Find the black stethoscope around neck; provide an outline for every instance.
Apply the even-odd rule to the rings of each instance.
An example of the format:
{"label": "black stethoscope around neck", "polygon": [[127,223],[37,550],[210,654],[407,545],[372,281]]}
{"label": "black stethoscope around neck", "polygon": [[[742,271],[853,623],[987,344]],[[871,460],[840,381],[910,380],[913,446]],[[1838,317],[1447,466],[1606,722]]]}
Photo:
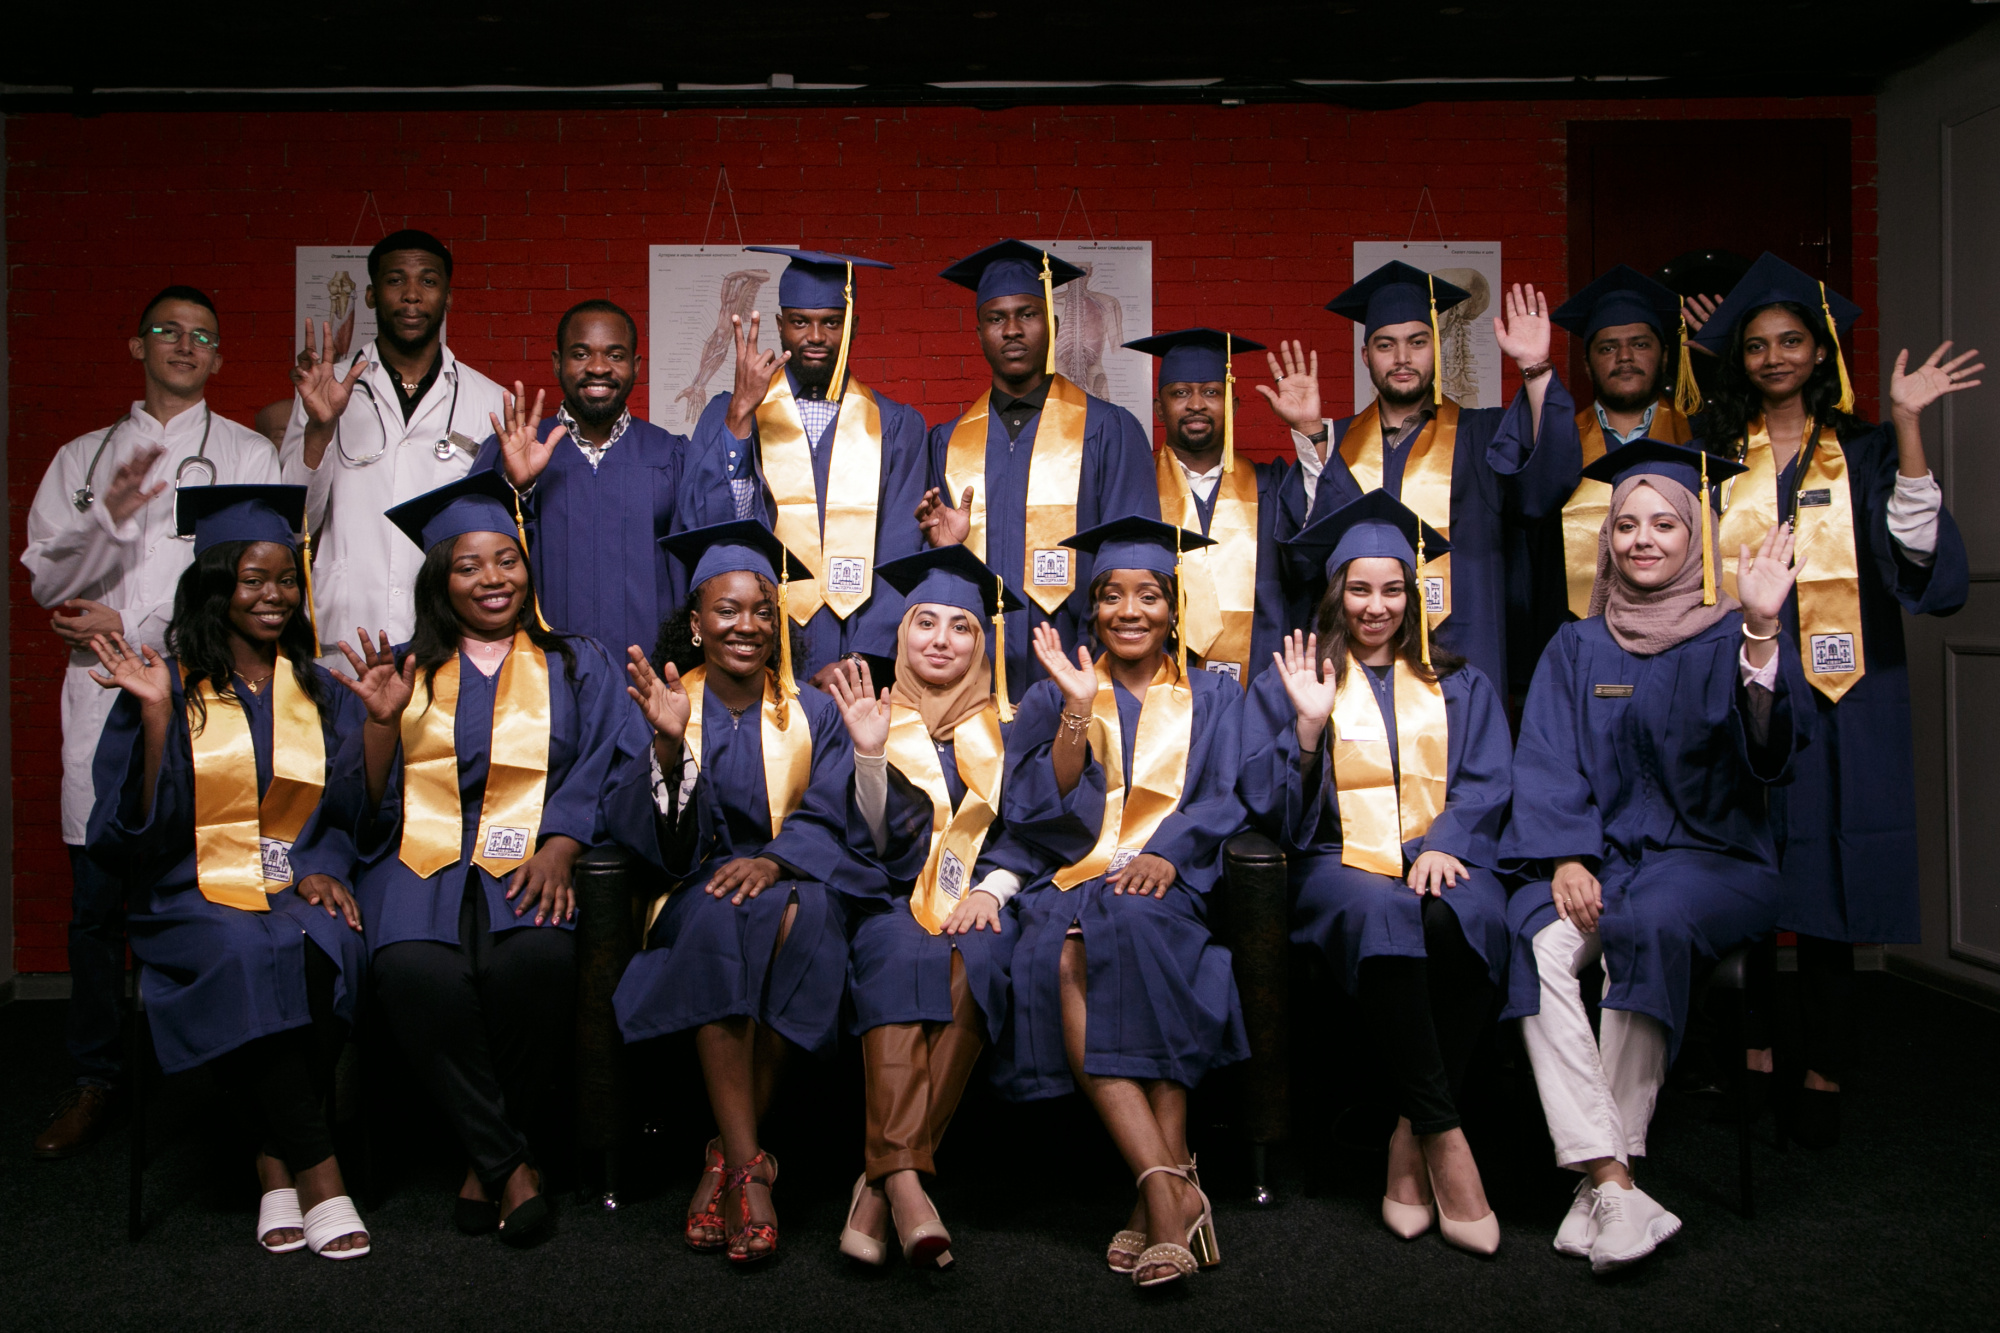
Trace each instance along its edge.
{"label": "black stethoscope around neck", "polygon": [[[366,394],[375,412],[382,431],[382,446],[377,451],[357,458],[348,454],[342,440],[342,425],[345,413],[335,420],[334,445],[343,463],[351,467],[362,467],[375,463],[386,455],[393,437],[390,425],[383,417],[381,401],[365,377],[356,380],[356,387]],[[465,447],[468,453],[476,453],[476,448],[469,439],[462,446],[459,442],[462,438],[453,429],[460,384],[455,373],[452,379],[452,395],[447,417],[446,432],[432,446],[434,456],[441,462],[449,460],[457,449]],[[356,353],[357,358],[365,353]]]}
{"label": "black stethoscope around neck", "polygon": [[[204,402],[204,427],[196,455],[186,457],[175,467],[175,493],[191,485],[210,486],[217,482],[217,473],[213,462],[205,457],[213,419],[212,409]],[[88,512],[97,498],[94,491],[94,473],[117,430],[131,418],[129,413],[122,416],[107,429],[99,444],[87,469],[83,485],[72,493],[72,503],[79,513]],[[188,480],[193,474],[202,474],[199,482]],[[179,539],[191,541],[192,535]]]}

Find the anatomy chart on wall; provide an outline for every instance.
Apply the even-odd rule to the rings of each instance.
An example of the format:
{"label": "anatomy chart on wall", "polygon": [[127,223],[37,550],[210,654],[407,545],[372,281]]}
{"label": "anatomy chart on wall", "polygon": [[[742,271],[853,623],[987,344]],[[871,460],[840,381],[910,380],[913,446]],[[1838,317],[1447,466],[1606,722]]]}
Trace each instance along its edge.
{"label": "anatomy chart on wall", "polygon": [[740,245],[654,245],[648,249],[650,419],[671,432],[691,433],[711,396],[732,389],[734,366],[733,314],[747,323],[752,310],[764,313],[759,332],[759,347],[776,346],[777,281],[786,264],[781,256],[748,252]]}
{"label": "anatomy chart on wall", "polygon": [[[1397,259],[1471,293],[1471,299],[1438,314],[1444,394],[1466,408],[1501,406],[1501,357],[1491,320],[1502,309],[1501,242],[1394,242],[1358,241],[1354,243],[1354,278],[1356,282],[1384,264]],[[1361,357],[1361,339],[1356,337],[1354,355],[1355,411],[1360,412],[1374,399],[1374,390]]]}
{"label": "anatomy chart on wall", "polygon": [[305,348],[304,321],[311,319],[316,341],[323,323],[331,327],[336,359],[372,340],[376,334],[375,312],[367,307],[364,297],[368,282],[368,246],[295,246],[295,312],[292,329],[296,352]]}
{"label": "anatomy chart on wall", "polygon": [[1154,418],[1153,357],[1121,348],[1122,343],[1152,335],[1152,241],[1034,241],[1028,242],[1083,269],[1083,276],[1055,290],[1054,297],[1059,324],[1056,352],[1057,370],[1089,393],[1127,408],[1151,434]]}

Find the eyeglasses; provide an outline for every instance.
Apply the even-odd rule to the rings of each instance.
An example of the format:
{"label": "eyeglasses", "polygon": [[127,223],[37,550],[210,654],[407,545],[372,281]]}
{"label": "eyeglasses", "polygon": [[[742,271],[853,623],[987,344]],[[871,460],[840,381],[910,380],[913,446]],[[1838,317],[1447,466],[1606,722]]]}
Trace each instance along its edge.
{"label": "eyeglasses", "polygon": [[196,345],[204,349],[212,350],[219,347],[219,336],[203,329],[185,330],[176,324],[148,326],[142,333],[165,345],[178,344],[184,336],[190,336]]}

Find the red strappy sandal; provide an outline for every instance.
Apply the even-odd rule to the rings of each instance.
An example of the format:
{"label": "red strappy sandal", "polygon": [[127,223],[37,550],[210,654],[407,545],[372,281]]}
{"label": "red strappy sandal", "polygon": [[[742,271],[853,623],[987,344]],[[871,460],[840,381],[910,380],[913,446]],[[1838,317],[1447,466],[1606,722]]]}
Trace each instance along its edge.
{"label": "red strappy sandal", "polygon": [[[725,1165],[718,1138],[710,1141],[706,1149],[706,1161],[703,1178],[713,1174],[718,1180],[705,1210],[688,1212],[684,1226],[684,1240],[689,1248],[699,1252],[721,1250],[728,1244],[727,1227],[717,1208],[724,1189]],[[721,1239],[707,1240],[699,1239],[704,1232],[719,1233]]]}
{"label": "red strappy sandal", "polygon": [[[776,1223],[752,1223],[746,1187],[752,1182],[764,1185],[768,1189],[774,1187],[777,1173],[775,1159],[769,1159],[772,1167],[771,1179],[767,1181],[755,1176],[756,1170],[767,1161],[767,1154],[761,1150],[741,1166],[728,1169],[722,1187],[723,1194],[733,1190],[737,1191],[741,1225],[729,1240],[728,1258],[733,1262],[750,1264],[768,1259],[777,1253],[778,1229]],[[763,1241],[767,1247],[758,1251],[737,1247],[753,1240]]]}

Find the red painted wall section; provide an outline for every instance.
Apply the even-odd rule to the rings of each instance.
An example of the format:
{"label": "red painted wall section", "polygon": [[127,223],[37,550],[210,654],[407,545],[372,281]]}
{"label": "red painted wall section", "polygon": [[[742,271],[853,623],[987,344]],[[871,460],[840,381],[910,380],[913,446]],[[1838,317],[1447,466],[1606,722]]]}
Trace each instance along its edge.
{"label": "red painted wall section", "polygon": [[[115,418],[140,390],[123,345],[143,299],[172,281],[210,290],[220,309],[226,363],[209,390],[215,409],[246,422],[262,404],[289,395],[294,245],[371,242],[381,234],[368,190],[387,225],[429,228],[453,245],[456,269],[450,332],[455,353],[502,380],[551,385],[548,357],[556,317],[576,300],[609,296],[646,321],[646,245],[747,240],[867,253],[898,265],[861,283],[854,367],[870,385],[946,421],[987,381],[971,330],[971,294],[934,276],[953,259],[1002,236],[1064,234],[1155,242],[1155,328],[1210,324],[1265,342],[1297,336],[1319,350],[1327,402],[1350,403],[1351,326],[1320,307],[1349,280],[1354,239],[1502,240],[1506,277],[1562,291],[1566,273],[1565,121],[1616,119],[1847,117],[1853,121],[1854,297],[1866,312],[1848,353],[1866,411],[1875,404],[1876,153],[1873,99],[1443,103],[1384,113],[1309,106],[851,110],[703,112],[26,116],[9,119],[6,207],[10,285],[10,473],[16,968],[65,971],[68,871],[57,820],[59,649],[18,565],[27,507],[56,447]],[[1267,456],[1284,441],[1254,392],[1264,367],[1240,357],[1243,445]],[[1415,215],[1426,186],[1438,219]],[[710,211],[721,168],[732,187]]]}

